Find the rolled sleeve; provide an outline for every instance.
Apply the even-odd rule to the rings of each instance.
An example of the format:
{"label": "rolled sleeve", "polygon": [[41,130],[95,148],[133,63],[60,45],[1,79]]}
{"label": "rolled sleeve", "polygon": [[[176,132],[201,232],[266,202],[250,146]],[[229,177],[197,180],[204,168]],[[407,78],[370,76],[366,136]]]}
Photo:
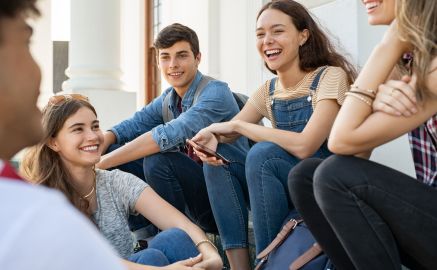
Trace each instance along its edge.
{"label": "rolled sleeve", "polygon": [[159,125],[152,129],[152,137],[159,146],[162,152],[173,150],[176,148],[184,145],[187,138],[191,138],[199,131],[203,128],[217,122],[228,121],[239,111],[238,106],[227,84],[219,81],[210,81],[202,91],[198,98],[196,103],[187,110],[180,114],[177,118],[172,120],[167,123]]}

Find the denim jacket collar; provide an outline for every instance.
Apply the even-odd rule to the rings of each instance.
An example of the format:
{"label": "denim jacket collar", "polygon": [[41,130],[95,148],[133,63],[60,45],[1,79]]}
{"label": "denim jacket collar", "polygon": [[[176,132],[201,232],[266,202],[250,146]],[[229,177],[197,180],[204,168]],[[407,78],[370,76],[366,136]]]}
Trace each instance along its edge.
{"label": "denim jacket collar", "polygon": [[[192,105],[196,90],[203,76],[201,72],[199,71],[198,70],[193,81],[185,94],[182,99],[181,106],[182,104],[182,112],[183,112],[189,109]],[[176,108],[176,105],[179,97],[173,87],[171,87],[171,90],[169,94],[170,96],[169,109],[176,115],[180,114],[179,113]]]}

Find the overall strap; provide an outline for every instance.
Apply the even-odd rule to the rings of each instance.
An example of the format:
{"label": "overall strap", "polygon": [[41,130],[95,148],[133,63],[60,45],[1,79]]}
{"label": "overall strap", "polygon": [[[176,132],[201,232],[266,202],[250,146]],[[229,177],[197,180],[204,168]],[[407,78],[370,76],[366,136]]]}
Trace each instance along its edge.
{"label": "overall strap", "polygon": [[327,66],[323,66],[325,67],[322,67],[316,75],[310,87],[310,91],[313,92],[315,92],[317,90],[320,80],[321,76],[325,70],[326,70]]}
{"label": "overall strap", "polygon": [[271,79],[269,87],[269,95],[272,96],[273,96],[275,88],[275,82],[276,84],[277,77],[275,77]]}
{"label": "overall strap", "polygon": [[[164,98],[162,106],[162,114],[163,122],[166,123],[174,119],[174,114],[170,111],[169,107],[170,99],[170,93]],[[199,96],[202,91],[210,81],[215,80],[214,78],[207,76],[203,75],[201,80],[198,85],[195,91],[195,92],[192,105],[196,103]]]}

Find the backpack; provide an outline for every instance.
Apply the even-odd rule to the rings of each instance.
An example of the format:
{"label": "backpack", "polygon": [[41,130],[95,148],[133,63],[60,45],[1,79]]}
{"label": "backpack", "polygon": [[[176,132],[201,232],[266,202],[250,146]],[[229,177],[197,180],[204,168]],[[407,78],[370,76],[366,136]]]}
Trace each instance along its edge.
{"label": "backpack", "polygon": [[[174,118],[173,114],[169,109],[170,95],[168,95],[164,98],[162,106],[162,114],[164,122],[165,123],[169,122],[170,121]],[[197,102],[198,98],[203,90],[210,81],[215,80],[214,78],[207,76],[204,75],[201,80],[195,91],[192,106]],[[244,106],[248,99],[248,96],[244,94],[233,92],[232,93],[234,98],[237,103],[238,106],[240,111]]]}
{"label": "backpack", "polygon": [[304,270],[335,270],[334,266],[316,241],[302,219],[298,218],[296,212],[292,211],[285,221],[281,230],[273,241],[269,244],[270,245],[256,256],[260,260],[255,269],[256,270],[280,270],[284,269],[295,270],[299,269]]}

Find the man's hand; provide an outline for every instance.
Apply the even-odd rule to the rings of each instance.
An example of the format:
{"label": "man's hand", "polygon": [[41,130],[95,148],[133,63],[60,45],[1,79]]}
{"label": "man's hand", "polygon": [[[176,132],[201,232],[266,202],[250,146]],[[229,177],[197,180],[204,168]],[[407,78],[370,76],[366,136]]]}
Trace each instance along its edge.
{"label": "man's hand", "polygon": [[114,133],[110,131],[105,131],[103,135],[104,135],[104,141],[101,147],[102,151],[102,154],[105,154],[107,150],[110,145],[115,143],[116,141],[116,137]]}

